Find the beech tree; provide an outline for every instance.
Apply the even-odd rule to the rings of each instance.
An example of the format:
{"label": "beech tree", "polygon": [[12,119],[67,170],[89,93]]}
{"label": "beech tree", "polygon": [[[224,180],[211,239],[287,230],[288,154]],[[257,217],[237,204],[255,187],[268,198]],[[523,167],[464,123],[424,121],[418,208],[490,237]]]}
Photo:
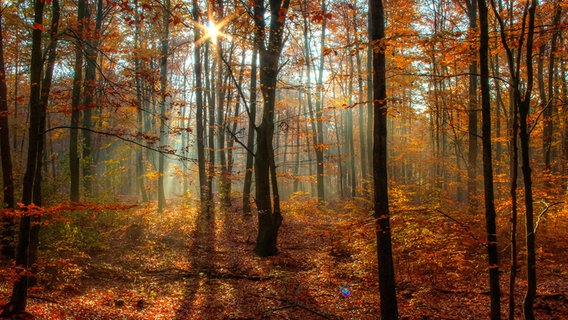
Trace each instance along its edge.
{"label": "beech tree", "polygon": [[[533,85],[533,60],[532,62],[535,28],[535,17],[538,4],[536,0],[525,3],[521,20],[521,27],[516,50],[513,49],[507,34],[505,22],[499,7],[492,1],[491,6],[499,24],[500,39],[506,53],[508,63],[513,106],[515,111],[519,114],[518,121],[522,168],[524,189],[525,223],[527,282],[527,291],[523,303],[523,312],[525,319],[535,319],[534,312],[534,303],[536,296],[536,257],[533,194],[533,185],[530,152],[530,127],[528,120],[531,102]],[[521,67],[524,55],[526,77],[522,78]],[[526,86],[522,83],[526,81]]]}
{"label": "beech tree", "polygon": [[482,113],[482,132],[483,154],[484,196],[488,256],[491,305],[491,319],[501,319],[500,302],[499,271],[497,233],[497,227],[496,222],[497,216],[494,201],[493,170],[492,154],[491,131],[491,107],[489,83],[489,39],[488,16],[488,7],[485,0],[478,0],[480,31],[479,61],[480,65],[480,78]]}
{"label": "beech tree", "polygon": [[[9,216],[8,211],[14,209],[15,204],[14,185],[12,159],[10,143],[10,133],[8,121],[8,97],[6,81],[6,70],[3,45],[4,41],[2,34],[3,25],[2,16],[0,14],[0,146],[3,186],[3,203],[0,220],[2,231],[0,235],[1,256],[12,260],[15,256],[15,247],[14,243],[15,239],[15,219]],[[4,10],[4,8],[0,8],[0,13]]]}
{"label": "beech tree", "polygon": [[[166,0],[162,5],[163,13],[162,25],[163,31],[161,42],[160,73],[160,124],[159,128],[160,146],[161,151],[165,151],[168,144],[167,140],[169,136],[167,123],[169,103],[168,92],[168,68],[170,27],[169,29],[171,7],[170,0]],[[163,152],[159,152],[158,173],[158,211],[162,212],[166,203],[164,185],[165,173],[165,164],[166,160]]]}
{"label": "beech tree", "polygon": [[[257,140],[257,149],[255,159],[255,179],[256,201],[258,213],[258,232],[256,245],[254,251],[258,256],[270,256],[278,253],[277,244],[277,234],[283,219],[279,207],[279,203],[276,176],[270,172],[275,170],[273,146],[274,120],[279,60],[283,45],[283,35],[287,12],[290,4],[290,0],[271,0],[267,3],[263,0],[256,0],[253,13],[255,28],[255,45],[259,51],[259,61],[260,85],[263,99],[262,118],[260,125],[256,128]],[[269,16],[268,29],[264,18],[268,9]]]}
{"label": "beech tree", "polygon": [[31,269],[37,258],[40,213],[37,209],[33,209],[33,205],[41,207],[42,203],[41,185],[42,179],[42,160],[44,149],[44,135],[46,124],[46,112],[56,53],[60,10],[58,0],[52,1],[52,13],[50,33],[51,37],[51,43],[48,47],[48,63],[45,69],[42,52],[42,41],[44,6],[44,1],[36,0],[33,9],[34,15],[32,35],[32,50],[30,66],[30,99],[29,103],[30,115],[29,137],[26,167],[23,184],[22,197],[22,202],[24,206],[24,213],[19,222],[18,242],[16,249],[16,266],[18,273],[18,277],[14,284],[10,303],[3,308],[2,316],[11,316],[24,313],[27,305],[28,288],[35,280]]}
{"label": "beech tree", "polygon": [[70,183],[70,200],[76,202],[80,200],[80,167],[79,144],[79,126],[81,115],[81,102],[83,82],[84,46],[86,27],[86,14],[87,6],[85,0],[79,0],[77,3],[77,24],[75,27],[75,56],[74,75],[72,92],[71,111],[69,153]]}
{"label": "beech tree", "polygon": [[398,310],[391,235],[388,187],[387,164],[387,114],[385,53],[386,47],[384,11],[382,0],[370,0],[369,5],[369,14],[371,15],[370,34],[369,38],[373,46],[373,100],[374,112],[373,135],[373,162],[374,194],[374,216],[376,223],[377,253],[379,268],[378,272],[379,280],[381,319],[398,319]]}

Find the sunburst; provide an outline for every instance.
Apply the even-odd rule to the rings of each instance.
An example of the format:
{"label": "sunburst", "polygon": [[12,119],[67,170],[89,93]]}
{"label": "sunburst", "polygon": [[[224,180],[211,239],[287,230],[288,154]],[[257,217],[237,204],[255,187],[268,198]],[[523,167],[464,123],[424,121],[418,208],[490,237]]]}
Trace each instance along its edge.
{"label": "sunburst", "polygon": [[230,38],[230,36],[222,31],[227,24],[233,20],[233,16],[229,16],[224,18],[218,22],[214,22],[214,18],[211,16],[209,16],[208,21],[205,25],[199,24],[194,23],[197,27],[201,29],[204,34],[195,44],[200,44],[209,40],[211,40],[214,45],[219,37],[226,38]]}

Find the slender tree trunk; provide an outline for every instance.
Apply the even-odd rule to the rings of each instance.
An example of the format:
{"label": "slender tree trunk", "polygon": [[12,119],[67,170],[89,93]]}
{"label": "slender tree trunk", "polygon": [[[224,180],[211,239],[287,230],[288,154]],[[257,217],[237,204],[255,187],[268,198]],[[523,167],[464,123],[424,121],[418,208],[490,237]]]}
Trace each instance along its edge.
{"label": "slender tree trunk", "polygon": [[479,48],[481,96],[482,110],[482,128],[483,162],[484,191],[488,257],[489,263],[489,276],[491,307],[491,319],[495,320],[500,319],[500,297],[497,234],[496,213],[494,199],[493,169],[492,164],[491,135],[491,108],[489,78],[489,42],[488,19],[488,8],[485,0],[478,0],[480,28],[480,46]]}
{"label": "slender tree trunk", "polygon": [[71,106],[71,121],[69,153],[70,167],[70,201],[80,201],[80,175],[79,140],[78,126],[81,116],[81,111],[80,109],[83,73],[83,44],[85,40],[84,32],[85,28],[85,22],[86,4],[85,0],[78,0],[77,15],[77,38],[75,58],[74,75]]}
{"label": "slender tree trunk", "polygon": [[[144,117],[143,110],[145,105],[144,101],[146,96],[143,93],[144,87],[143,89],[144,81],[142,75],[142,68],[138,50],[141,48],[140,39],[141,30],[140,23],[137,23],[135,28],[134,43],[137,54],[134,55],[134,62],[136,73],[136,82],[137,108],[137,127],[140,132],[144,132]],[[138,188],[143,203],[148,201],[148,195],[146,189],[145,180],[144,176],[145,172],[143,153],[141,148],[136,148],[136,176]],[[142,137],[138,135],[137,139],[138,143],[142,143]],[[138,11],[138,3],[136,0],[135,4],[137,13]]]}
{"label": "slender tree trunk", "polygon": [[527,273],[527,291],[523,303],[523,308],[525,319],[530,320],[535,319],[534,314],[534,301],[536,297],[536,286],[537,282],[536,273],[536,251],[534,227],[534,214],[532,190],[532,183],[529,148],[530,148],[529,142],[530,134],[528,130],[528,121],[529,101],[526,101],[520,105],[519,113],[520,125],[520,138],[522,166],[525,202],[525,217],[526,239]]}
{"label": "slender tree trunk", "polygon": [[[373,88],[373,45],[370,40],[367,49],[367,76],[366,80],[367,84],[367,121],[365,134],[366,134],[367,157],[366,162],[370,172],[366,178],[369,182],[367,190],[369,196],[373,193],[372,189],[373,185],[371,183],[375,171],[372,168],[374,164],[373,158],[374,158],[373,150],[374,140],[373,142],[374,134],[374,127],[373,123],[374,115]],[[367,27],[369,35],[373,27],[373,23],[370,11],[368,15]]]}
{"label": "slender tree trunk", "polygon": [[[365,115],[366,111],[364,107],[367,104],[360,104],[358,108],[358,112],[359,118],[358,117],[359,131],[359,139],[361,171],[362,189],[365,190],[366,188],[366,182],[369,178],[367,158],[368,158],[367,154],[370,150],[367,149],[366,138],[367,140],[366,130]],[[364,91],[363,86],[364,82],[363,77],[361,50],[357,50],[356,53],[357,68],[358,78],[358,90],[359,102],[361,103],[364,95]]]}
{"label": "slender tree trunk", "polygon": [[[248,130],[247,146],[248,150],[246,158],[246,168],[243,192],[243,210],[244,214],[250,214],[251,210],[251,201],[250,197],[251,193],[252,179],[254,160],[254,154],[250,151],[254,152],[255,126],[257,99],[257,71],[258,49],[255,45],[253,51],[251,65],[250,104],[250,110]],[[256,43],[257,39],[253,42]]]}
{"label": "slender tree trunk", "polygon": [[[295,127],[296,131],[295,160],[294,170],[294,174],[293,193],[300,191],[300,137],[302,129],[298,120]],[[298,97],[299,105],[298,112],[296,115],[299,120],[303,114],[304,110],[305,110],[303,94],[303,90],[298,90]],[[299,82],[303,84],[303,78],[304,72],[303,67],[300,74],[300,78]]]}
{"label": "slender tree trunk", "polygon": [[[469,99],[468,122],[469,141],[468,164],[468,206],[470,211],[473,211],[477,201],[476,197],[477,193],[477,183],[476,179],[478,170],[478,144],[477,111],[478,107],[477,94],[477,79],[478,75],[477,64],[477,60],[475,52],[475,46],[471,45],[472,56],[469,68]],[[469,32],[476,32],[477,26],[477,0],[466,0],[468,10],[469,26]]]}
{"label": "slender tree trunk", "polygon": [[[43,138],[42,131],[42,118],[45,118],[45,107],[42,103],[41,96],[41,79],[43,67],[42,54],[42,31],[38,28],[32,30],[32,45],[30,71],[30,121],[28,145],[28,154],[24,179],[22,198],[22,204],[27,205],[32,204],[34,199],[34,191],[41,190],[35,187],[37,167],[42,155],[39,153],[42,148]],[[18,238],[18,242],[16,252],[16,266],[19,276],[14,284],[10,303],[4,307],[2,316],[9,316],[24,313],[27,305],[27,293],[29,282],[31,277],[28,273],[31,267],[30,260],[30,240],[32,225],[32,213],[26,211],[20,219]],[[39,25],[43,25],[43,19],[44,1],[36,0],[34,3],[34,24]]]}
{"label": "slender tree trunk", "polygon": [[[354,72],[354,60],[351,54],[348,59],[349,67],[349,74],[351,75],[349,78],[349,84],[348,93],[349,99],[348,103],[349,107],[345,112],[346,114],[346,125],[345,129],[346,143],[346,150],[348,154],[348,158],[349,174],[350,178],[349,182],[350,192],[351,197],[355,197],[357,193],[357,175],[355,167],[355,152],[354,145],[355,143],[353,133],[353,110],[352,106],[353,102]],[[348,31],[348,42],[351,42],[350,35]]]}
{"label": "slender tree trunk", "polygon": [[[207,174],[208,188],[208,205],[211,210],[213,207],[213,182],[215,174],[215,140],[214,142],[215,134],[215,101],[214,97],[215,91],[210,87],[214,82],[214,72],[209,69],[209,61],[207,57],[209,56],[209,42],[207,42],[205,56],[205,79],[206,77],[205,86],[207,89],[208,102],[209,104],[207,112],[208,112],[208,143],[209,153]],[[212,69],[215,70],[215,64],[213,64]]]}
{"label": "slender tree trunk", "polygon": [[[552,142],[552,110],[548,101],[544,78],[544,57],[546,53],[546,46],[542,45],[539,49],[536,59],[537,63],[537,81],[540,101],[540,105],[543,109],[542,114],[543,125],[542,146],[542,152],[545,174],[550,174],[550,150]],[[548,30],[542,29],[541,34]]]}
{"label": "slender tree trunk", "polygon": [[204,108],[203,97],[202,71],[201,56],[201,35],[200,28],[196,26],[199,22],[199,6],[197,0],[193,0],[192,4],[193,8],[193,14],[192,12],[193,21],[197,24],[194,28],[194,41],[195,45],[194,50],[194,68],[196,92],[196,128],[197,142],[198,164],[199,187],[200,195],[201,211],[205,210],[209,207],[208,188],[206,169],[204,130],[205,130],[203,112]]}
{"label": "slender tree trunk", "polygon": [[[227,142],[227,157],[226,182],[227,195],[230,196],[232,189],[232,175],[234,163],[234,158],[233,154],[234,148],[234,143],[235,139],[231,136]],[[245,60],[246,56],[244,52],[241,59],[241,69],[239,73],[239,77],[237,83],[237,88],[242,88],[242,84],[244,76],[245,66]],[[241,100],[237,99],[235,104],[235,108],[234,115],[235,119],[239,116],[240,112]],[[233,133],[237,131],[238,121],[234,120],[231,130]],[[232,101],[232,91],[230,91],[228,96],[227,101]],[[224,203],[225,206],[231,206],[230,197],[226,199],[230,201]]]}
{"label": "slender tree trunk", "polygon": [[[345,193],[344,182],[346,176],[344,173],[342,155],[342,149],[338,142],[337,153],[338,169],[339,175],[337,179],[337,185],[338,191],[340,198],[344,198],[344,191]],[[340,131],[340,121],[337,115],[337,111],[334,109],[334,120],[338,125],[335,126],[335,132],[336,140],[339,141],[341,136]]]}
{"label": "slender tree trunk", "polygon": [[0,207],[2,217],[0,221],[2,232],[0,236],[1,256],[10,259],[15,259],[15,219],[6,213],[14,208],[15,204],[12,158],[10,144],[10,137],[8,115],[7,87],[6,82],[6,70],[5,66],[3,44],[4,40],[2,27],[3,27],[2,15],[0,15],[0,146],[2,173],[3,189],[3,204],[1,209]]}
{"label": "slender tree trunk", "polygon": [[[554,6],[554,15],[552,23],[554,29],[552,32],[552,37],[550,47],[547,84],[548,88],[546,95],[544,86],[543,53],[545,46],[541,46],[541,51],[539,56],[538,73],[538,80],[541,98],[541,102],[545,108],[543,111],[543,139],[542,144],[545,170],[547,173],[551,173],[552,167],[552,157],[553,135],[554,128],[553,123],[554,106],[555,66],[555,57],[557,49],[557,43],[560,33],[559,25],[562,12],[562,8],[557,0]],[[546,179],[548,185],[550,186],[550,180]]]}
{"label": "slender tree trunk", "polygon": [[[532,179],[530,161],[530,135],[528,119],[530,108],[530,100],[532,92],[533,72],[532,62],[529,58],[526,63],[527,81],[527,87],[524,96],[518,105],[519,109],[520,130],[519,132],[521,148],[521,152],[524,192],[525,212],[527,275],[527,291],[523,303],[523,312],[526,320],[534,320],[534,303],[536,296],[537,283],[536,270],[536,248],[535,241],[533,195],[532,190]],[[527,34],[526,57],[532,57],[533,51],[533,40],[535,28],[535,15],[537,4],[537,0],[531,0],[528,10],[529,17]]]}
{"label": "slender tree trunk", "polygon": [[[42,173],[44,168],[43,163],[45,156],[44,148],[45,148],[46,137],[44,134],[46,127],[46,118],[47,114],[46,110],[48,105],[49,98],[56,58],[58,39],[58,32],[60,13],[59,0],[55,0],[52,6],[52,17],[50,33],[50,44],[47,50],[47,64],[45,67],[44,77],[42,81],[41,88],[40,97],[42,109],[42,113],[40,117],[40,129],[39,127],[40,140],[38,140],[38,157],[36,165],[32,203],[40,207],[43,205],[42,192],[42,181],[43,177]],[[34,276],[30,277],[28,285],[34,287],[37,283],[37,279],[35,275],[37,272],[37,265],[39,242],[40,221],[41,217],[39,215],[32,218],[32,225],[30,233],[29,256],[29,262],[31,266],[31,271]]]}
{"label": "slender tree trunk", "polygon": [[318,70],[318,77],[316,81],[316,95],[317,97],[315,107],[316,105],[316,133],[318,137],[318,144],[316,147],[316,162],[317,186],[318,200],[321,204],[325,200],[324,169],[324,152],[325,150],[323,128],[323,105],[324,101],[323,79],[323,75],[325,60],[325,56],[323,53],[323,48],[325,48],[327,19],[326,10],[327,12],[326,4],[326,0],[322,0],[321,10],[323,15],[320,43],[321,52]]}
{"label": "slender tree trunk", "polygon": [[519,132],[518,115],[516,108],[513,108],[512,123],[511,146],[510,177],[510,192],[512,212],[511,213],[511,251],[510,249],[511,259],[509,283],[509,319],[514,320],[515,316],[515,291],[518,263],[517,223],[518,217],[518,200],[517,196],[518,166],[518,136]]}
{"label": "slender tree trunk", "polygon": [[[96,64],[98,53],[98,38],[102,23],[103,13],[103,5],[102,0],[97,0],[97,11],[95,19],[95,28],[92,33],[89,33],[85,53],[86,62],[85,75],[84,103],[83,118],[83,126],[87,129],[92,128],[92,111],[94,107],[94,99],[96,91]],[[93,191],[92,183],[94,179],[92,171],[93,167],[92,146],[92,142],[91,131],[87,130],[83,130],[83,168],[84,186],[86,195],[92,195]],[[86,7],[86,18],[88,24],[90,19],[90,10]]]}
{"label": "slender tree trunk", "polygon": [[[307,100],[307,107],[309,111],[311,126],[313,132],[312,137],[313,142],[313,147],[316,154],[316,166],[320,158],[319,154],[319,150],[322,145],[322,141],[320,140],[320,136],[317,131],[317,115],[314,111],[314,105],[312,95],[311,87],[312,83],[311,79],[312,67],[312,51],[310,42],[309,37],[310,39],[311,33],[309,27],[308,17],[305,15],[303,20],[304,36],[304,58],[306,62],[307,76],[306,92]],[[323,193],[321,198],[320,196],[319,189],[319,183],[318,181],[317,187],[318,185],[317,193],[318,191],[318,199],[323,201]],[[310,176],[313,169],[310,162]],[[315,179],[319,181],[319,178]]]}
{"label": "slender tree trunk", "polygon": [[[216,77],[214,84],[216,116],[217,116],[215,128],[216,128],[215,136],[217,141],[216,144],[216,148],[220,172],[218,183],[219,189],[219,197],[222,206],[226,207],[230,206],[230,199],[229,182],[230,176],[228,172],[228,167],[227,156],[225,148],[225,125],[226,127],[225,118],[226,113],[225,98],[225,94],[224,67],[222,62],[223,56],[223,42],[221,36],[211,40],[216,41],[215,50]],[[224,18],[224,7],[222,1],[217,2],[213,2],[213,9],[217,14],[217,20],[220,21]]]}
{"label": "slender tree trunk", "polygon": [[165,0],[163,11],[163,37],[161,41],[160,81],[160,93],[161,97],[160,106],[160,143],[161,151],[159,155],[158,164],[158,212],[162,212],[166,204],[164,181],[166,172],[165,173],[166,160],[164,154],[165,150],[168,146],[167,140],[168,140],[167,118],[168,96],[167,90],[168,78],[168,61],[169,55],[168,51],[169,43],[169,22],[171,5],[170,4],[170,0]]}
{"label": "slender tree trunk", "polygon": [[369,0],[369,10],[371,17],[370,40],[373,44],[373,104],[374,108],[373,155],[374,200],[376,227],[379,284],[381,319],[386,320],[393,320],[398,319],[398,310],[396,292],[395,274],[393,260],[389,207],[388,200],[387,155],[387,120],[386,87],[385,46],[385,20],[382,0]]}

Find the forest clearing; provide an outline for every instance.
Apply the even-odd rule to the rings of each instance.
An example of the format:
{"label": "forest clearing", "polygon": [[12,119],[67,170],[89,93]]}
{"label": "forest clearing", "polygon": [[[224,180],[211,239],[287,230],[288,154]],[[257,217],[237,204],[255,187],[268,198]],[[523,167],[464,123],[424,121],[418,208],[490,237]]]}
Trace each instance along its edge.
{"label": "forest clearing", "polygon": [[[196,203],[177,203],[158,216],[153,205],[142,205],[125,211],[75,212],[67,215],[77,219],[47,223],[38,269],[38,286],[31,289],[28,310],[37,319],[379,319],[376,254],[373,220],[369,214],[369,203],[358,200],[329,203],[328,209],[318,210],[317,199],[299,194],[283,204],[285,218],[281,231],[278,255],[261,260],[253,253],[255,225],[253,216],[243,216],[238,207],[215,211],[206,229],[197,232]],[[484,319],[489,313],[484,246],[470,235],[482,237],[482,222],[461,225],[426,207],[406,207],[393,213],[394,251],[401,319]],[[550,214],[552,218],[539,228],[538,295],[535,312],[538,319],[563,319],[568,317],[568,261],[567,212],[564,205]],[[7,303],[12,275],[10,266],[4,262],[1,271],[0,304]],[[525,285],[521,279],[515,293],[520,304]],[[462,212],[447,212],[459,220],[467,218]],[[504,265],[508,263],[506,247],[500,250]],[[505,306],[509,296],[503,293],[502,301]],[[499,235],[505,237],[507,232],[502,230]],[[74,232],[65,231],[70,225]]]}

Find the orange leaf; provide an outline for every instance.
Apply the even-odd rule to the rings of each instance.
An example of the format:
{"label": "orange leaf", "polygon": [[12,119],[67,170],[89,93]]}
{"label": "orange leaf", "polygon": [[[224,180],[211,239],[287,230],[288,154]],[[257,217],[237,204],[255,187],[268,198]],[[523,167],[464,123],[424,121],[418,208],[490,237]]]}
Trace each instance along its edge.
{"label": "orange leaf", "polygon": [[39,30],[44,31],[44,26],[42,24],[34,23],[33,25],[33,29],[35,30]]}

